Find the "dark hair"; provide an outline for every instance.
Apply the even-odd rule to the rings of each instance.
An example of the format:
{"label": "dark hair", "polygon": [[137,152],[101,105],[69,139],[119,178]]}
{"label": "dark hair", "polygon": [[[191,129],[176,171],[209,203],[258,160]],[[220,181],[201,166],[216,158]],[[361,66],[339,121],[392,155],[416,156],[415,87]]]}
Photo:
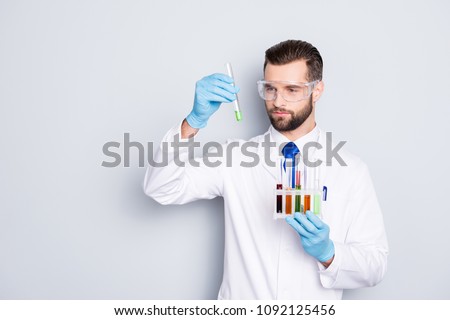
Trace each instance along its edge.
{"label": "dark hair", "polygon": [[305,60],[308,70],[307,81],[322,80],[323,64],[322,58],[318,50],[314,46],[307,42],[299,40],[286,40],[275,45],[266,50],[265,54],[264,71],[268,63],[275,65],[282,65],[299,60]]}

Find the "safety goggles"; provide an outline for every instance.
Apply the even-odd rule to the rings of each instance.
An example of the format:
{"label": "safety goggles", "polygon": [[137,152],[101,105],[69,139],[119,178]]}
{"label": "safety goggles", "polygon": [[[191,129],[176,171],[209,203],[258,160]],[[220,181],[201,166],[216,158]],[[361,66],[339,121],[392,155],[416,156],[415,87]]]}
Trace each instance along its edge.
{"label": "safety goggles", "polygon": [[274,101],[277,97],[279,93],[283,99],[288,102],[296,102],[307,99],[310,96],[316,85],[320,80],[316,80],[311,82],[306,83],[289,81],[269,81],[261,80],[257,81],[258,91],[261,98],[267,101]]}

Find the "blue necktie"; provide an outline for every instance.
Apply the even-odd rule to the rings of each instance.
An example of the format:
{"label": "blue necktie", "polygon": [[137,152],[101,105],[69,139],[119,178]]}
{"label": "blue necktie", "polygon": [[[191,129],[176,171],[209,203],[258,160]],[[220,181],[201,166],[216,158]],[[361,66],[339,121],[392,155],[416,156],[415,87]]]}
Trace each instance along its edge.
{"label": "blue necktie", "polygon": [[[292,159],[292,169],[291,167],[292,173],[292,188],[295,188],[295,157],[298,153],[299,155],[299,150],[297,146],[293,142],[289,142],[283,147],[282,152],[283,154],[286,159]],[[286,172],[286,164],[284,164],[284,168]]]}

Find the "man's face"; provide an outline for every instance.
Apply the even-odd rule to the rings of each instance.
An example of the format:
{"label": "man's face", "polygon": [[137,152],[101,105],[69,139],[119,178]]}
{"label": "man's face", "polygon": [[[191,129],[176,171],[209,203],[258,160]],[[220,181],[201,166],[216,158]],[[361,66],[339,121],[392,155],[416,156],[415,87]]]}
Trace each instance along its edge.
{"label": "man's face", "polygon": [[[313,95],[306,99],[296,102],[289,102],[285,101],[281,94],[277,94],[276,100],[270,101],[265,101],[267,112],[272,125],[275,129],[281,132],[292,131],[301,126],[310,116],[313,110]],[[264,81],[291,81],[307,83],[307,67],[304,60],[299,60],[283,65],[278,65],[266,64]],[[281,83],[279,88],[276,88],[279,93],[282,88]]]}

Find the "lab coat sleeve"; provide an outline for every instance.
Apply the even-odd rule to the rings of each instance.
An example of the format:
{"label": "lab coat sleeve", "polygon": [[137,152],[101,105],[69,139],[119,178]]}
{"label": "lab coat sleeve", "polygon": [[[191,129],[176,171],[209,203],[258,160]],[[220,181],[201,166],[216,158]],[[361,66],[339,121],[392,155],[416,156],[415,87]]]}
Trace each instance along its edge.
{"label": "lab coat sleeve", "polygon": [[[190,163],[187,157],[194,157],[189,154],[187,146],[180,148],[178,153],[174,147],[170,144],[177,139],[176,136],[181,137],[181,123],[167,132],[154,155],[154,162],[159,165],[149,165],[146,172],[143,184],[143,189],[146,194],[161,204],[182,204],[201,199],[210,199],[222,194],[223,180],[220,166],[217,167],[207,166],[201,158],[191,159]],[[186,143],[188,139],[181,139],[181,141]],[[191,151],[199,148],[195,146]],[[183,162],[184,166],[179,165]]]}
{"label": "lab coat sleeve", "polygon": [[370,175],[366,165],[361,163],[358,177],[353,185],[352,194],[348,208],[347,214],[349,214],[349,225],[346,231],[347,233],[344,243],[334,241],[335,249],[335,257],[330,266],[326,269],[320,264],[320,279],[322,284],[325,288],[346,289],[373,286],[380,282],[385,274],[387,267],[388,244],[382,215]]}

